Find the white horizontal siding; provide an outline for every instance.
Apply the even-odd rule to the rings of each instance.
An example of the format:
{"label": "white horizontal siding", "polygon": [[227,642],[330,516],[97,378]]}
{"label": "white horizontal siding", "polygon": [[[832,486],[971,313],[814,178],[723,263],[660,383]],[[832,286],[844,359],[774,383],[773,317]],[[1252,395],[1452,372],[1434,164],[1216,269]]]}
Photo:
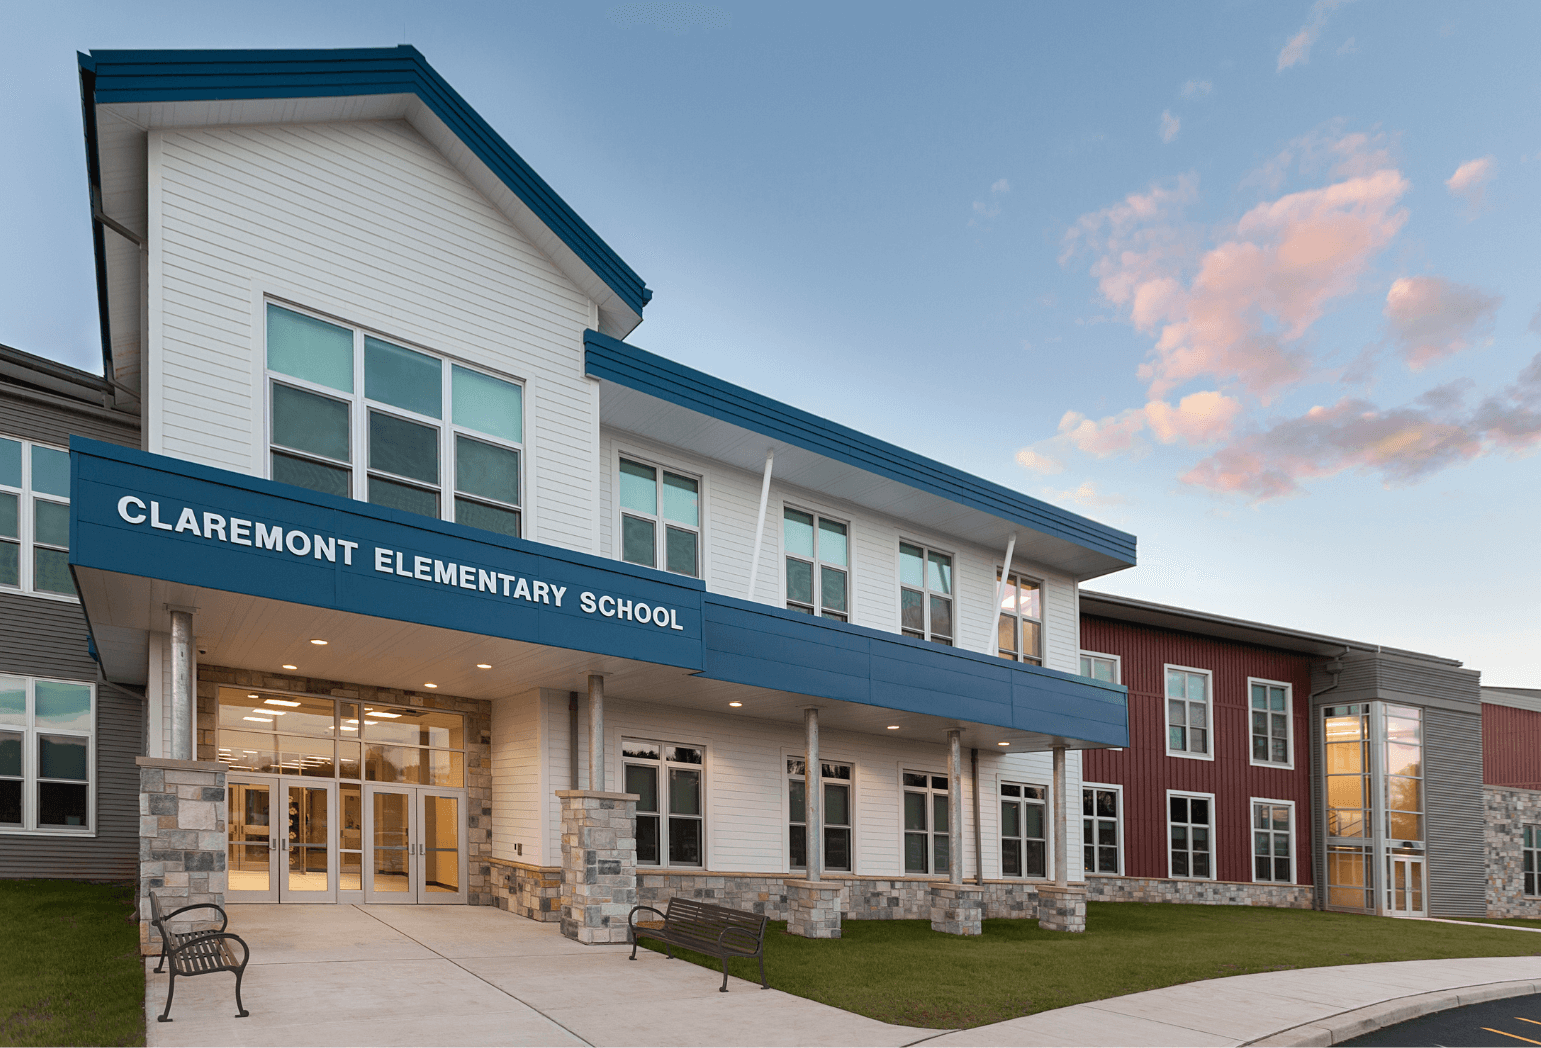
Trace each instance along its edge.
{"label": "white horizontal siding", "polygon": [[[539,851],[541,840],[540,798],[546,792],[541,773],[541,750],[550,743],[542,737],[540,693],[534,690],[495,699],[491,703],[491,744],[492,856],[538,863],[530,854]],[[516,854],[514,844],[522,845],[524,855]]]}
{"label": "white horizontal siding", "polygon": [[526,382],[527,534],[542,541],[590,552],[597,549],[593,484],[597,405],[593,382],[584,377],[582,331],[593,323],[595,305],[404,121],[232,127],[150,133],[152,251],[150,450],[244,472],[265,474],[261,297],[269,294]]}

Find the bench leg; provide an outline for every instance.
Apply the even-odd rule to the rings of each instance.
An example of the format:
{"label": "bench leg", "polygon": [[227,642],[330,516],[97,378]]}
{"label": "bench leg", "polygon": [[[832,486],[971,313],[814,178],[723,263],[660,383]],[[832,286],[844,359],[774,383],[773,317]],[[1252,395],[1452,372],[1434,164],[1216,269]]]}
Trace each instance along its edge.
{"label": "bench leg", "polygon": [[175,970],[173,968],[170,973],[170,980],[168,986],[168,993],[164,1010],[162,1014],[158,1018],[158,1022],[168,1022],[175,1021],[169,1018],[169,1011],[171,1006],[174,993]]}
{"label": "bench leg", "polygon": [[629,959],[633,961],[636,959],[636,953],[638,945],[637,939],[634,932],[631,935],[632,947],[631,954]]}
{"label": "bench leg", "polygon": [[243,1007],[241,996],[241,983],[244,973],[244,966],[235,972],[236,978],[235,993],[238,1010],[237,1017],[247,1017],[250,1013]]}
{"label": "bench leg", "polygon": [[157,967],[154,971],[155,974],[159,974],[163,970],[166,958],[166,945],[163,938],[162,948]]}
{"label": "bench leg", "polygon": [[719,992],[728,992],[727,982],[728,980],[728,960],[725,955],[722,959],[723,982]]}
{"label": "bench leg", "polygon": [[762,980],[762,989],[768,989],[768,983],[766,979],[763,952],[763,948],[759,960],[760,972]]}

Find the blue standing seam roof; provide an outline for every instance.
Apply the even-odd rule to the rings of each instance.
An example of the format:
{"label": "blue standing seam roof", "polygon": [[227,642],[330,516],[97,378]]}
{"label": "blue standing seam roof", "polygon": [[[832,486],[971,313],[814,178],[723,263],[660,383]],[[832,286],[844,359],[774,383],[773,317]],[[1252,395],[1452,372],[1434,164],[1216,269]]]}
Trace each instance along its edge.
{"label": "blue standing seam roof", "polygon": [[508,144],[409,44],[391,48],[329,50],[177,51],[99,51],[79,55],[86,122],[87,152],[93,187],[99,185],[93,104],[194,100],[335,97],[407,93],[416,95],[588,266],[639,316],[652,296],[644,281]]}
{"label": "blue standing seam roof", "polygon": [[586,373],[817,453],[1086,548],[1131,565],[1136,563],[1136,540],[1134,536],[735,385],[590,329],[585,333]]}

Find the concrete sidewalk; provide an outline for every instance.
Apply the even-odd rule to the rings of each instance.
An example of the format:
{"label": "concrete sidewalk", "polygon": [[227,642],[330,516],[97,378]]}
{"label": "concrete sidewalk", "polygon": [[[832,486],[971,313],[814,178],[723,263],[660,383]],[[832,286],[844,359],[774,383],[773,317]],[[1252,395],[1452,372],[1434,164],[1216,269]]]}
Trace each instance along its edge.
{"label": "concrete sidewalk", "polygon": [[242,991],[249,1018],[235,1019],[234,976],[224,973],[178,980],[169,1024],[155,1021],[164,1004],[168,976],[148,974],[146,992],[147,1042],[149,1046],[580,1045],[908,1045],[938,1032],[891,1025],[735,978],[729,993],[720,993],[721,974],[645,950],[628,962],[629,947],[581,946],[561,936],[554,924],[539,924],[492,908],[455,906],[231,906],[229,927],[252,947]]}

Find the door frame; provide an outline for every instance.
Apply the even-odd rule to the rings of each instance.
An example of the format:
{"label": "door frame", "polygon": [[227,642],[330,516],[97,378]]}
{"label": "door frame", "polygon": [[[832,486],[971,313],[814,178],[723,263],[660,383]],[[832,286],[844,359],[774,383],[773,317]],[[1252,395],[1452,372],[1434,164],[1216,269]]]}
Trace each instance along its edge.
{"label": "door frame", "polygon": [[[1428,914],[1428,885],[1426,855],[1389,854],[1386,871],[1386,914],[1391,916],[1408,917],[1422,917]],[[1396,872],[1398,864],[1405,864],[1410,875],[1415,865],[1418,871],[1417,892],[1419,901],[1422,905],[1417,909],[1408,908],[1400,909],[1394,906],[1398,890],[1396,883]],[[1414,890],[1410,887],[1401,889],[1404,894],[1410,894]]]}
{"label": "door frame", "polygon": [[279,863],[278,902],[294,904],[315,904],[336,903],[339,879],[338,781],[332,778],[285,776],[280,780],[286,823],[288,814],[289,794],[290,789],[318,789],[326,791],[326,839],[325,843],[327,888],[321,891],[307,891],[295,890],[287,887],[293,850],[286,830],[278,853],[284,857]]}
{"label": "door frame", "polygon": [[[233,903],[275,903],[279,901],[280,864],[277,856],[287,853],[279,846],[280,837],[273,822],[280,806],[287,803],[280,776],[242,775],[227,777],[226,789],[227,793],[226,810],[227,831],[226,866],[226,901]],[[231,817],[231,809],[235,801],[234,787],[263,788],[269,793],[268,856],[268,888],[263,891],[238,890],[231,887],[230,878],[232,864],[230,860],[232,848],[238,844],[233,837],[237,823]]]}
{"label": "door frame", "polygon": [[[418,903],[443,905],[464,904],[468,902],[467,882],[469,869],[468,856],[468,829],[467,808],[468,800],[465,790],[457,788],[424,787],[416,787],[416,813],[419,830],[419,842],[414,884]],[[434,797],[447,798],[456,804],[456,847],[458,892],[429,891],[426,879],[428,845],[426,841],[426,810],[429,799]]]}

